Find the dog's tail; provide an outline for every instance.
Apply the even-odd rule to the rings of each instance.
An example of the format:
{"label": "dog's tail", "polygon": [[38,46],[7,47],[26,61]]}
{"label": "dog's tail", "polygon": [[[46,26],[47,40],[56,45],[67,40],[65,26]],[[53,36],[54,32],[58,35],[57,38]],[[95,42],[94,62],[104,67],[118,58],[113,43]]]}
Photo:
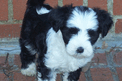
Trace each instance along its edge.
{"label": "dog's tail", "polygon": [[43,6],[45,0],[28,0],[27,3],[28,6],[35,7],[39,7]]}
{"label": "dog's tail", "polygon": [[28,0],[27,4],[29,8],[30,7],[35,7],[38,14],[39,15],[40,15],[50,12],[50,10],[53,8],[49,5],[48,4],[44,4],[45,0]]}

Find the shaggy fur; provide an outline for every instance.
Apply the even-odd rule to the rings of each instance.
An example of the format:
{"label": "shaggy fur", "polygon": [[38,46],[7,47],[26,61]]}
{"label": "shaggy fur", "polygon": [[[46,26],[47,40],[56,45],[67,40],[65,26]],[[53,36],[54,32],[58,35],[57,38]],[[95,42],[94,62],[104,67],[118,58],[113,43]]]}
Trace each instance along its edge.
{"label": "shaggy fur", "polygon": [[77,81],[79,78],[82,67],[86,65],[89,61],[90,62],[94,55],[93,50],[93,46],[99,37],[100,33],[102,37],[106,36],[113,23],[112,19],[109,14],[104,10],[102,10],[98,8],[90,8],[82,6],[76,6],[74,7],[71,5],[61,7],[57,7],[53,9],[52,7],[44,3],[45,0],[28,0],[27,5],[27,7],[23,21],[20,40],[21,51],[20,55],[22,64],[21,69],[21,73],[25,75],[31,76],[36,75],[36,63],[35,65],[36,54],[38,54],[37,63],[38,63],[37,67],[38,77],[38,81],[55,81],[57,73],[63,73],[63,80],[66,81]]}

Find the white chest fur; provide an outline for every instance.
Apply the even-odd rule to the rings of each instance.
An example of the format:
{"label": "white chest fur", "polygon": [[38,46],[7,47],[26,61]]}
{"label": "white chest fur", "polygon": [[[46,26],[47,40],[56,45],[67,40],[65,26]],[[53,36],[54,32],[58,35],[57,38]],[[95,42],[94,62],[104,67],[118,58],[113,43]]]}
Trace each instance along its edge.
{"label": "white chest fur", "polygon": [[91,56],[86,58],[83,58],[79,59],[81,58],[76,58],[72,56],[71,56],[67,53],[65,49],[65,45],[63,40],[61,31],[60,30],[56,33],[53,29],[52,27],[48,32],[47,35],[46,44],[47,42],[47,53],[45,55],[45,62],[46,66],[54,70],[58,70],[62,72],[67,72],[74,71],[83,66],[92,59],[94,55]]}

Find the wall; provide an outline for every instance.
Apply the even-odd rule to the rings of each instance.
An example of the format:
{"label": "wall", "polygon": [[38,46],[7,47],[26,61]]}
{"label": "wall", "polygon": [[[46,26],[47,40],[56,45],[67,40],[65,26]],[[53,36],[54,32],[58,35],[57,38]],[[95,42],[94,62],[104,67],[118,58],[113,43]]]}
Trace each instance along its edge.
{"label": "wall", "polygon": [[[11,54],[15,54],[15,53],[19,54],[20,50],[19,51],[19,46],[18,39],[20,35],[20,33],[22,21],[26,7],[26,1],[28,0],[0,0],[0,6],[1,4],[0,11],[0,54],[4,54],[8,52]],[[122,0],[46,0],[45,4],[46,3],[47,3],[54,7],[58,5],[61,6],[68,4],[74,3],[73,4],[74,6],[79,5],[77,6],[81,5],[91,7],[99,7],[99,8],[107,10],[112,16],[113,18],[114,24],[111,30],[110,29],[108,36],[103,39],[99,42],[98,43],[100,44],[95,44],[100,47],[101,47],[104,41],[106,45],[112,47],[116,45],[121,45],[122,37],[122,4]]]}
{"label": "wall", "polygon": [[[19,54],[20,50],[19,46],[18,39],[20,35],[20,33],[22,21],[26,7],[26,1],[28,0],[0,0],[0,6],[1,4],[0,11],[0,54],[5,54],[9,52],[11,54]],[[58,5],[61,6],[68,4],[74,3],[73,4],[74,6],[79,5],[77,6],[81,5],[91,7],[99,7],[99,8],[107,10],[112,16],[113,18],[114,24],[111,30],[110,29],[108,36],[103,39],[99,42],[97,43],[100,43],[95,45],[98,45],[100,48],[105,40],[105,44],[106,44],[111,47],[115,46],[116,45],[121,45],[122,35],[122,4],[122,0],[46,0],[45,4],[46,3],[47,3],[54,7]],[[108,40],[108,44],[107,42]]]}
{"label": "wall", "polygon": [[[26,7],[26,1],[28,0],[0,0],[0,6],[1,4],[0,11],[0,47],[1,49],[0,54],[4,54],[8,52],[11,54],[15,54],[15,53],[19,54],[20,50],[19,46],[18,39],[20,35],[20,33],[22,21]],[[114,24],[112,28],[109,32],[109,33],[106,37],[96,44],[97,46],[102,47],[103,42],[105,41],[105,44],[108,46],[112,47],[116,45],[121,45],[122,37],[122,4],[121,6],[122,0],[46,0],[45,4],[46,3],[47,3],[54,7],[58,5],[61,6],[68,4],[74,3],[73,4],[74,6],[79,5],[77,6],[81,5],[91,7],[99,7],[99,8],[107,10],[112,16],[113,18]]]}
{"label": "wall", "polygon": [[[26,9],[26,1],[28,0],[0,0],[0,6],[1,4],[0,11],[0,38],[14,38],[19,37],[21,26],[22,21],[25,9]],[[106,10],[111,13],[112,16],[113,14],[113,19],[115,23],[115,25],[112,29],[111,32],[115,34],[119,34],[122,33],[122,3],[121,5],[122,1],[122,0],[46,0],[46,3],[48,3],[52,6],[54,7],[55,6],[58,4],[60,6],[67,4],[69,4],[73,3],[74,6],[78,5],[82,5],[92,7],[99,7]]]}

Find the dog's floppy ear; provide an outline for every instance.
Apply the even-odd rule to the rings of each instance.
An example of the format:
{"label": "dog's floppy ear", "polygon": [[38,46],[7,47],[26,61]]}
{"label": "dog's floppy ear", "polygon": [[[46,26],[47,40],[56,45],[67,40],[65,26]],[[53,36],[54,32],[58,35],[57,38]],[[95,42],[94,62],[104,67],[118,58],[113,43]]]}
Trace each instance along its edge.
{"label": "dog's floppy ear", "polygon": [[65,26],[67,20],[71,12],[72,6],[73,5],[68,5],[70,6],[58,7],[55,9],[51,10],[51,11],[48,16],[49,19],[48,19],[51,26],[53,27],[54,31],[56,31],[56,32],[61,28],[64,26]]}
{"label": "dog's floppy ear", "polygon": [[113,22],[112,18],[108,12],[104,10],[102,10],[98,8],[94,8],[92,9],[96,12],[97,18],[99,23],[98,32],[101,33],[102,37],[106,36],[109,30],[112,26]]}
{"label": "dog's floppy ear", "polygon": [[62,14],[58,11],[60,10],[52,10],[49,14],[49,22],[51,26],[52,28],[53,26],[54,31],[58,32],[57,31],[61,28],[59,27],[62,27],[64,21],[63,20]]}

